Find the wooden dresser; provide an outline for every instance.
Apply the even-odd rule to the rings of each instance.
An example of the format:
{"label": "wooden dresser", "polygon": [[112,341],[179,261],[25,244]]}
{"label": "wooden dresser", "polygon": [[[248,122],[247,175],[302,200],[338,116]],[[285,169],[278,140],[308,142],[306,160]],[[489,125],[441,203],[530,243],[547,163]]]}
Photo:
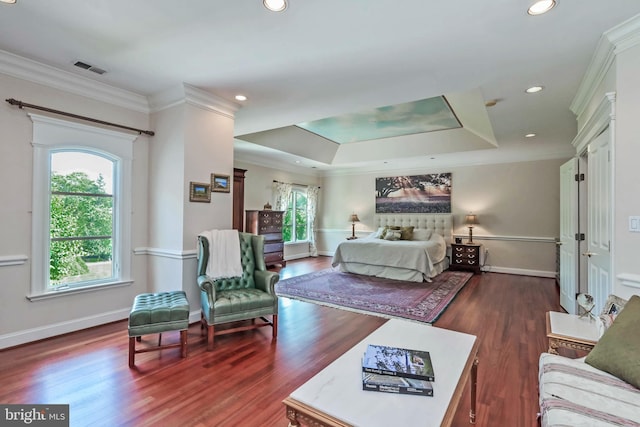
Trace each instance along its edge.
{"label": "wooden dresser", "polygon": [[481,266],[482,244],[461,244],[451,243],[452,253],[452,258],[450,268],[452,270],[467,270],[472,271],[476,274],[479,274],[481,270]]}
{"label": "wooden dresser", "polygon": [[285,268],[286,262],[284,259],[284,244],[282,231],[284,211],[262,210],[246,210],[245,232],[265,236],[264,258],[267,266],[278,264]]}

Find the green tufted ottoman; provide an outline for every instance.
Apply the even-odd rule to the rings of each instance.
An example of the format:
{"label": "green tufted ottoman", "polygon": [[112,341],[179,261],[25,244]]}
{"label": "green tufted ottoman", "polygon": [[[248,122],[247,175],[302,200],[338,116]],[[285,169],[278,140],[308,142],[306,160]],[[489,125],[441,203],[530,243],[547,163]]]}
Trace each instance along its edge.
{"label": "green tufted ottoman", "polygon": [[[189,304],[184,291],[171,291],[156,293],[145,293],[136,296],[129,317],[128,329],[129,339],[129,367],[133,368],[135,364],[135,354],[180,346],[182,358],[187,357],[187,334],[189,314]],[[157,347],[141,349],[136,350],[135,345],[136,338],[139,342],[141,335],[160,333]],[[162,332],[180,330],[180,343],[162,346],[161,341]]]}

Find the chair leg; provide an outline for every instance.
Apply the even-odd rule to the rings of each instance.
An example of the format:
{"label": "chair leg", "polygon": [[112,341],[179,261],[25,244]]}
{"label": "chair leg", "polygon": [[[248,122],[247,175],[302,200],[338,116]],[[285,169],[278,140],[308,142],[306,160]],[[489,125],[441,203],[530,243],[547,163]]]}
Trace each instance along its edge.
{"label": "chair leg", "polygon": [[272,336],[273,338],[277,338],[278,328],[278,315],[274,314],[272,317],[272,329],[273,327]]}
{"label": "chair leg", "polygon": [[129,368],[133,368],[135,365],[135,345],[136,337],[130,337],[129,340]]}
{"label": "chair leg", "polygon": [[204,329],[205,331],[206,323],[205,318],[203,313],[201,311],[201,323],[200,321],[201,336],[204,336],[205,334]]}
{"label": "chair leg", "polygon": [[163,333],[159,333],[158,340],[158,347],[160,347],[161,346],[162,334]]}
{"label": "chair leg", "polygon": [[184,330],[180,331],[181,351],[181,357],[186,359],[187,355],[187,330]]}
{"label": "chair leg", "polygon": [[211,351],[213,350],[214,336],[214,326],[212,325],[208,325],[207,332],[207,351]]}

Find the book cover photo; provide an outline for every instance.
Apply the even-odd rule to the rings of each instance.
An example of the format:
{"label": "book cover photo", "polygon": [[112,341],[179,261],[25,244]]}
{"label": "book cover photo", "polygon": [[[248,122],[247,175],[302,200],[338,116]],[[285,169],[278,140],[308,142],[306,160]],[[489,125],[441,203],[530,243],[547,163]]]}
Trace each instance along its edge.
{"label": "book cover photo", "polygon": [[431,382],[427,381],[401,377],[397,376],[391,376],[375,374],[363,372],[363,390],[402,394],[409,394],[427,396],[433,396],[433,387]]}
{"label": "book cover photo", "polygon": [[385,375],[398,376],[428,381],[435,381],[435,377],[429,351],[412,350],[400,348],[377,345],[369,345],[364,356],[362,366],[363,372]]}

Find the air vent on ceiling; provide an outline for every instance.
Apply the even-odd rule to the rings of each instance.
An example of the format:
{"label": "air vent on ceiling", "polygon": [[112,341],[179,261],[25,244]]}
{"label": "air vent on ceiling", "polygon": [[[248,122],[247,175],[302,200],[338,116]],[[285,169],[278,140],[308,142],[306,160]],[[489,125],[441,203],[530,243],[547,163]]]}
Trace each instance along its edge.
{"label": "air vent on ceiling", "polygon": [[73,64],[78,67],[101,75],[105,73],[107,71],[106,70],[96,67],[81,61],[77,61]]}

